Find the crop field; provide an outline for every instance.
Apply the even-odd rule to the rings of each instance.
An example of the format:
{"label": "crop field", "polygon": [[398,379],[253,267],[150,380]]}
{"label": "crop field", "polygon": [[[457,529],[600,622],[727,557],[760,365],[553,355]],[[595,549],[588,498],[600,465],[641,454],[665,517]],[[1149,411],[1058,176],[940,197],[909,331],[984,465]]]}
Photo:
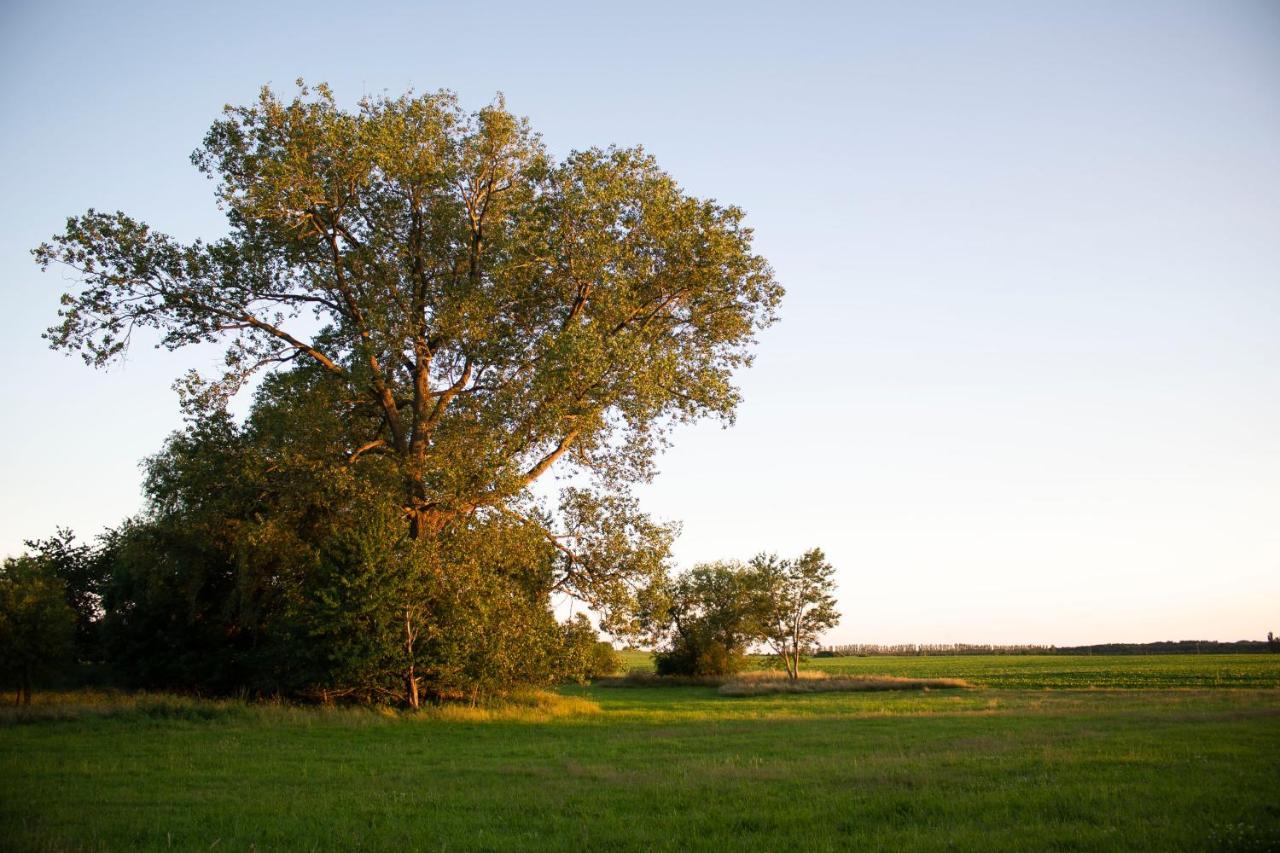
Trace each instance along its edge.
{"label": "crop field", "polygon": [[[1280,655],[1264,654],[1208,655],[1136,655],[1114,656],[1034,655],[886,656],[815,658],[805,666],[835,675],[886,675],[917,678],[954,677],[985,687],[1029,689],[1090,688],[1125,689],[1216,687],[1280,687]],[[624,652],[626,668],[652,669],[652,659],[648,652]]]}
{"label": "crop field", "polygon": [[853,849],[1280,850],[1280,699],[1275,658],[1258,655],[1223,658],[861,658],[818,661],[840,673],[963,677],[981,686],[967,690],[724,696],[711,687],[569,687],[485,708],[445,707],[417,714],[220,702],[161,696],[39,696],[33,710],[0,713],[0,848],[18,850],[248,849],[599,850],[826,850]]}
{"label": "crop field", "polygon": [[1128,689],[1226,687],[1280,687],[1280,655],[1247,655],[1047,656],[980,656],[881,658],[836,658],[815,660],[815,667],[833,673],[872,673],[884,669],[886,660],[892,662],[889,670],[894,674],[915,677],[931,677],[945,674],[988,687],[1031,689],[1094,688]]}

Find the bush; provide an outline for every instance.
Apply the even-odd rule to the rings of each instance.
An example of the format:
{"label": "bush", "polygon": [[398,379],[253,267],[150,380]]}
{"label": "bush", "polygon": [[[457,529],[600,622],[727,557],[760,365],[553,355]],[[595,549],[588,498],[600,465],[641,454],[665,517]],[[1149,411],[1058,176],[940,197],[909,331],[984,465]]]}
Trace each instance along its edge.
{"label": "bush", "polygon": [[623,661],[621,656],[614,648],[611,643],[603,641],[597,641],[592,648],[590,665],[587,676],[592,679],[610,676],[620,672],[623,667]]}
{"label": "bush", "polygon": [[730,648],[712,637],[691,633],[675,636],[669,648],[658,651],[654,656],[656,670],[659,675],[672,676],[723,676],[741,671],[746,665],[747,660],[745,650],[738,648]]}
{"label": "bush", "polygon": [[561,626],[563,638],[558,669],[562,679],[582,683],[615,674],[622,669],[622,659],[610,643],[599,640],[595,629],[584,615],[578,614],[574,619]]}

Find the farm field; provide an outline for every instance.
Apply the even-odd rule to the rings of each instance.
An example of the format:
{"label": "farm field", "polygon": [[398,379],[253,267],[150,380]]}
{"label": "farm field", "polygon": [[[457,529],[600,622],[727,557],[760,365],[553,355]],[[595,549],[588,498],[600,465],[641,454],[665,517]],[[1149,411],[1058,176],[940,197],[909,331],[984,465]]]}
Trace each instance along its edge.
{"label": "farm field", "polygon": [[[804,668],[824,671],[834,675],[889,675],[905,677],[957,677],[983,687],[1033,689],[1084,688],[1126,689],[1216,687],[1280,687],[1280,655],[1267,654],[1207,655],[1026,655],[886,656],[816,658],[807,662]],[[646,651],[623,652],[625,668],[653,669],[652,656]]]}
{"label": "farm field", "polygon": [[[1224,661],[1111,660],[1110,669],[1092,670],[1098,659],[1054,657],[1055,670],[1001,656],[1028,686],[951,691],[725,697],[706,687],[617,688],[573,687],[497,709],[450,708],[418,714],[212,702],[169,697],[42,697],[57,704],[0,716],[0,833],[5,849],[364,849],[501,850],[524,849],[787,850],[862,849],[1265,850],[1280,845],[1280,691],[1270,687],[1067,689],[1031,683],[1032,673],[1129,673],[1170,665],[1188,679],[1239,670],[1261,683],[1274,683],[1276,668],[1265,655]],[[991,659],[915,658],[892,661],[943,666],[936,674],[999,678]],[[921,670],[877,668],[887,659],[859,658],[857,672],[913,675]]]}

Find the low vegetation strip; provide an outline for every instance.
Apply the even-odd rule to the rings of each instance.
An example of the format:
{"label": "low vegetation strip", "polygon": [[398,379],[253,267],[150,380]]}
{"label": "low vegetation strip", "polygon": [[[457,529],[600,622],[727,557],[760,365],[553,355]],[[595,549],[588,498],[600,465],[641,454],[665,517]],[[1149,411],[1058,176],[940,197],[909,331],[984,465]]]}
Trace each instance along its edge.
{"label": "low vegetation strip", "polygon": [[872,691],[973,688],[972,684],[957,678],[917,678],[880,675],[833,676],[820,670],[802,671],[793,679],[786,672],[774,670],[757,670],[717,676],[692,676],[662,675],[636,668],[624,676],[599,679],[593,683],[600,687],[716,687],[721,696],[751,696],[792,693],[868,692]]}
{"label": "low vegetation strip", "polygon": [[697,676],[675,675],[659,675],[654,672],[640,669],[633,669],[624,675],[599,678],[591,682],[596,686],[610,688],[641,687],[718,687],[726,682],[727,676]]}
{"label": "low vegetation strip", "polygon": [[220,722],[242,721],[266,724],[336,722],[346,725],[370,724],[389,719],[483,722],[488,721],[541,722],[597,714],[602,710],[597,702],[583,696],[529,689],[475,703],[456,702],[428,705],[414,711],[390,706],[299,704],[281,701],[199,698],[181,694],[106,690],[47,691],[34,694],[31,705],[0,705],[0,731],[9,726],[59,722],[85,723],[100,720],[119,720],[137,724],[157,721]]}
{"label": "low vegetation strip", "polygon": [[789,679],[764,679],[752,678],[731,680],[719,686],[718,693],[725,696],[754,696],[783,693],[873,692],[878,691],[948,689],[972,688],[973,685],[961,679],[951,678],[908,678],[888,676],[857,676],[853,677],[828,677]]}
{"label": "low vegetation strip", "polygon": [[[720,687],[730,682],[780,682],[788,679],[787,673],[776,670],[758,670],[722,675],[659,675],[651,670],[635,667],[623,676],[600,678],[593,682],[596,686],[607,687],[687,687],[691,686],[712,687]],[[798,679],[805,681],[828,678],[827,673],[813,670],[798,673]]]}

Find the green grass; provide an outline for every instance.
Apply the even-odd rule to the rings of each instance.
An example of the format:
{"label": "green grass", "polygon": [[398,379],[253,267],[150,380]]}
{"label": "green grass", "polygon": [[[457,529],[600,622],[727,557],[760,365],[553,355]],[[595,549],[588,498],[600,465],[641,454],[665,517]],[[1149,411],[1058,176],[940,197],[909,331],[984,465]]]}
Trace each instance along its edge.
{"label": "green grass", "polygon": [[[0,718],[0,849],[106,849],[626,849],[893,849],[1152,850],[1265,849],[1280,842],[1280,691],[1273,689],[1042,689],[982,689],[946,692],[840,693],[724,697],[713,688],[565,688],[560,699],[529,696],[497,709],[450,709],[418,715],[145,697],[91,696]],[[1051,659],[1061,668],[1039,670],[1048,679],[1078,663],[1088,679],[1095,659]],[[1183,663],[1192,676],[1233,662]],[[1137,679],[1153,660],[1140,657],[1131,665]],[[964,667],[965,658],[922,659]],[[929,672],[866,669],[914,677]]]}

